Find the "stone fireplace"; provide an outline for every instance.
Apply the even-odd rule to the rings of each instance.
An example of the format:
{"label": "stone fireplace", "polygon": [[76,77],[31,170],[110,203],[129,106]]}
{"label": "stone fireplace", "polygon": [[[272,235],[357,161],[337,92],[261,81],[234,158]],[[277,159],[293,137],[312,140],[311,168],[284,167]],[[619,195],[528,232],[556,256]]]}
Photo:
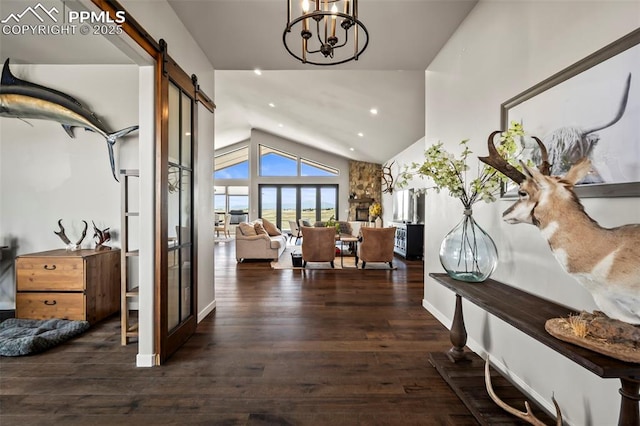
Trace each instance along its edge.
{"label": "stone fireplace", "polygon": [[380,175],[382,167],[381,164],[355,161],[349,161],[349,215],[348,220],[353,221],[369,221],[368,208],[375,201],[381,202],[382,196],[381,180]]}

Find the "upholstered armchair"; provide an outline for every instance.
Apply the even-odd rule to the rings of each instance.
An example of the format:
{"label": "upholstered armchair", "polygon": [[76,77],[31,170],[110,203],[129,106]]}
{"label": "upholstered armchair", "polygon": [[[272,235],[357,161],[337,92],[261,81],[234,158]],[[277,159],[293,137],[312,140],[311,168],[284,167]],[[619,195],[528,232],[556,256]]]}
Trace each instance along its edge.
{"label": "upholstered armchair", "polygon": [[362,227],[360,231],[362,238],[358,248],[358,255],[356,258],[356,264],[358,263],[358,259],[362,260],[362,269],[364,269],[367,262],[384,262],[389,264],[390,268],[393,268],[394,246],[396,227],[380,228]]}
{"label": "upholstered armchair", "polygon": [[332,268],[334,267],[334,262],[336,249],[335,245],[336,241],[336,232],[335,228],[319,227],[308,227],[304,226],[302,228],[302,249],[303,267],[306,267],[307,262],[329,262]]}

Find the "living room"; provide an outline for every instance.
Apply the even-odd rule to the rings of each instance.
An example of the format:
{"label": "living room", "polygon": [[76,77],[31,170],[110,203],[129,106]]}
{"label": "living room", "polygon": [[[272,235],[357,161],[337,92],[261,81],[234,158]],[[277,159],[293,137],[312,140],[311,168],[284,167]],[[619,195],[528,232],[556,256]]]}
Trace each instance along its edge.
{"label": "living room", "polygon": [[[479,1],[424,70],[425,127],[422,135],[382,161],[404,164],[420,159],[426,147],[441,140],[449,150],[457,152],[459,141],[469,138],[474,156],[486,155],[486,139],[489,133],[501,127],[500,106],[509,99],[637,29],[640,23],[638,2],[503,2]],[[515,380],[549,408],[551,394],[562,400],[572,424],[614,424],[617,414],[613,408],[619,405],[617,381],[597,377],[502,323],[482,310],[465,304],[470,348],[479,353],[490,353]],[[110,186],[108,167],[104,182],[66,186],[55,194],[45,193],[42,203],[22,202],[19,192],[40,194],[51,181],[41,170],[47,162],[33,152],[20,152],[20,157],[36,161],[12,164],[16,158],[7,154],[9,142],[25,130],[15,126],[7,135],[9,119],[2,119],[2,215],[0,219],[1,245],[11,245],[14,238],[22,239],[20,247],[35,251],[60,243],[50,231],[60,217],[97,217],[105,227],[119,222],[119,208],[113,208],[106,215],[101,209],[105,192],[114,204],[119,204],[119,188]],[[491,204],[479,204],[473,213],[497,244],[501,262],[493,277],[514,286],[576,308],[594,310],[595,306],[590,294],[562,270],[535,228],[503,224],[499,217],[509,204],[505,199]],[[455,294],[438,285],[427,273],[442,271],[438,258],[439,246],[444,236],[462,217],[460,202],[442,193],[428,195],[425,218],[425,247],[424,308],[448,327],[452,322]],[[170,52],[189,73],[196,73],[203,87],[213,96],[215,61],[196,59],[204,54],[188,31],[168,3],[161,2],[152,12],[138,2],[123,1],[124,6],[158,39],[168,39]],[[637,196],[624,198],[591,198],[582,200],[586,210],[603,225],[612,226],[638,222]],[[198,313],[205,316],[215,309],[213,266],[200,261],[199,282],[202,288]],[[130,108],[130,103],[112,100],[96,109],[115,111],[109,119],[127,126],[130,116],[137,116],[138,110],[118,113],[115,107]],[[86,150],[81,157],[92,165],[106,162],[104,145]],[[127,73],[128,64],[113,65],[123,72],[126,85],[138,93],[138,71]],[[198,239],[201,259],[214,258],[212,237]],[[66,161],[76,152],[51,149],[46,155],[56,155],[55,164],[79,164]],[[143,339],[138,359],[152,360],[154,345]],[[201,133],[213,139],[213,119],[202,114]],[[79,215],[74,213],[77,194],[87,195],[83,204],[92,206]],[[202,202],[201,225],[212,220],[213,208]],[[44,81],[48,68],[32,69],[31,80]],[[92,83],[84,74],[78,78],[84,93],[92,90]],[[65,204],[47,217],[32,218],[36,211],[44,212],[60,204]],[[90,167],[69,174],[80,180],[95,170]],[[389,198],[383,197],[383,215],[392,210]],[[3,288],[3,297],[13,297],[13,283]],[[204,182],[213,172],[211,164],[201,175]],[[211,199],[213,190],[202,192],[201,200]],[[153,279],[147,292],[152,310]],[[50,239],[39,245],[37,235],[49,235]],[[204,151],[200,158],[214,158],[212,146],[210,152]],[[57,126],[44,133],[53,135],[62,130]],[[153,327],[146,325],[141,332],[153,334]],[[68,171],[54,170],[57,180]],[[59,138],[60,149],[65,150],[67,141]],[[47,140],[48,134],[38,134],[34,139]],[[103,91],[117,90],[118,84],[114,84]],[[18,219],[28,211],[29,221]],[[417,40],[412,48],[419,49],[422,40]],[[55,85],[52,74],[47,85]],[[10,257],[5,254],[2,268]],[[253,65],[243,69],[252,73]],[[549,28],[561,29],[550,34]]]}

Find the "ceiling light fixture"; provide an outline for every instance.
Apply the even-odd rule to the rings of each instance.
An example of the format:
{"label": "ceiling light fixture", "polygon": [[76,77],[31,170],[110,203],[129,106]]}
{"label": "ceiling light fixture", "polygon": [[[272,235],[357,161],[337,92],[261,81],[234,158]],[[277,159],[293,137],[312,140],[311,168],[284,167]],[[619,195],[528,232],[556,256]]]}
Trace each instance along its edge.
{"label": "ceiling light fixture", "polygon": [[272,108],[276,107],[275,106],[275,104],[273,103],[269,103],[268,106]]}
{"label": "ceiling light fixture", "polygon": [[361,132],[359,132],[358,135],[360,137],[364,137],[364,134]]}
{"label": "ceiling light fixture", "polygon": [[376,108],[372,108],[371,107],[370,112],[372,115],[376,115],[378,114],[378,110]]}
{"label": "ceiling light fixture", "polygon": [[358,59],[368,45],[369,40],[368,31],[358,17],[358,0],[311,0],[316,6],[311,10],[309,0],[287,0],[287,22],[283,35],[283,42],[288,52],[303,63],[307,63],[315,65],[335,65]]}
{"label": "ceiling light fixture", "polygon": [[261,70],[256,68],[255,70],[254,68],[254,73],[259,76],[263,75],[262,74],[262,71]]}

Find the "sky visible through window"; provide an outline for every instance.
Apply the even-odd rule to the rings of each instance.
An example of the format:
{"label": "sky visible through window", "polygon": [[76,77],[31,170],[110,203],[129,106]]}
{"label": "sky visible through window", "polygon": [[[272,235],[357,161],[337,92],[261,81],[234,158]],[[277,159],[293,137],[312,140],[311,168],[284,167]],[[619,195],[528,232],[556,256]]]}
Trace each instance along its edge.
{"label": "sky visible through window", "polygon": [[274,153],[269,153],[262,156],[260,165],[261,169],[261,176],[297,176],[297,161]]}
{"label": "sky visible through window", "polygon": [[249,165],[248,161],[244,161],[244,162],[222,169],[215,172],[214,177],[216,179],[249,179]]}
{"label": "sky visible through window", "polygon": [[335,176],[335,174],[307,164],[303,163],[301,165],[301,176]]}

